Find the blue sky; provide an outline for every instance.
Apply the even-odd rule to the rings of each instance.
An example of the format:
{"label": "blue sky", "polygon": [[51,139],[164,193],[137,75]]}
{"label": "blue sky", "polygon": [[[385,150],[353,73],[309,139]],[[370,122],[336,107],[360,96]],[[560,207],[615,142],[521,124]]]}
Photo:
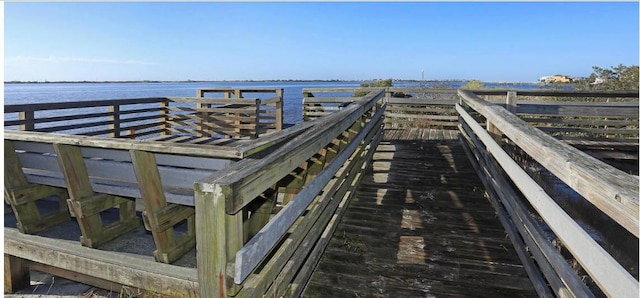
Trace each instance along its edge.
{"label": "blue sky", "polygon": [[609,3],[575,2],[560,3],[394,2],[255,3],[195,2],[190,3],[150,2],[23,3],[7,2],[4,8],[4,76],[6,80],[222,80],[300,79],[373,79],[377,78],[420,79],[422,69],[426,80],[479,79],[485,81],[509,81],[532,82],[545,75],[562,74],[587,77],[592,71],[592,66],[637,65],[639,59],[638,2]]}

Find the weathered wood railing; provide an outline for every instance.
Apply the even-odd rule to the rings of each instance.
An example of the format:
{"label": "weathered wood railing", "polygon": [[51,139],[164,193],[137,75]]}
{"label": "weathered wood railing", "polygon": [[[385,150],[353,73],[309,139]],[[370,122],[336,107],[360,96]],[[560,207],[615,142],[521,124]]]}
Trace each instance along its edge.
{"label": "weathered wood railing", "polygon": [[[145,138],[149,136],[168,136],[193,135],[201,137],[222,136],[238,138],[248,137],[253,138],[272,132],[282,130],[282,116],[283,94],[282,89],[198,89],[198,97],[167,97],[67,102],[35,104],[5,105],[5,128],[15,128],[21,130],[44,132],[52,132],[81,135],[136,138]],[[236,99],[226,96],[222,98],[203,97],[207,92],[214,93],[219,91],[226,95],[232,93],[238,95]],[[271,97],[265,98],[242,98],[242,92],[258,92]]]}
{"label": "weathered wood railing", "polygon": [[[194,296],[207,297],[225,295],[250,296],[267,293],[299,294],[318,260],[349,199],[354,193],[363,171],[382,136],[383,92],[379,90],[360,98],[340,112],[256,139],[226,145],[211,145],[176,143],[13,130],[5,130],[5,199],[11,206],[17,219],[19,232],[5,227],[5,290],[14,291],[29,284],[29,267],[103,287],[112,287],[119,284],[172,296]],[[97,247],[138,228],[135,201],[138,197],[144,202],[143,217],[145,227],[151,231],[155,246],[155,263],[142,256],[101,250]],[[70,213],[77,218],[81,234],[80,243],[31,235],[70,220]],[[191,250],[197,242],[197,268],[187,268],[169,264]],[[39,214],[37,202],[51,199],[50,195],[58,195],[59,210],[49,215]],[[118,210],[120,218],[106,226],[101,219],[101,211]],[[187,230],[179,238],[174,229],[177,224],[186,224]]]}
{"label": "weathered wood railing", "polygon": [[[89,219],[100,212],[116,206],[126,205],[133,209],[132,201],[127,198],[140,198],[144,200],[146,225],[157,239],[167,239],[174,244],[156,243],[160,251],[156,255],[157,260],[167,263],[174,261],[194,245],[193,222],[193,209],[185,208],[179,206],[193,206],[193,183],[212,174],[247,156],[280,144],[307,129],[309,125],[303,125],[233,146],[203,145],[110,138],[97,138],[89,136],[68,135],[27,131],[4,130],[5,183],[5,198],[11,205],[18,220],[18,227],[21,232],[34,233],[69,219],[66,199],[70,196],[69,206],[80,219],[87,218],[86,226],[81,220],[84,246],[95,247],[134,228],[135,214],[131,213],[126,215],[132,225],[128,227],[122,226],[107,228],[91,220],[99,222],[99,218]],[[156,237],[156,231],[162,233],[184,219],[190,219],[190,244],[172,240],[171,236]],[[45,199],[53,194],[60,194],[60,212],[50,216],[41,216],[35,204],[38,200]],[[99,208],[94,213],[86,214],[89,208]]]}
{"label": "weathered wood railing", "polygon": [[[373,91],[337,112],[310,122],[313,126],[284,146],[258,160],[244,159],[221,172],[196,183],[196,221],[198,272],[201,297],[236,296],[240,297],[267,296],[295,296],[300,293],[319,258],[344,210],[346,204],[353,195],[361,175],[382,136],[384,105],[382,100],[384,95],[383,90]],[[270,215],[281,208],[271,220]]]}
{"label": "weathered wood railing", "polygon": [[[197,90],[196,95],[199,98],[208,98],[206,94],[222,94],[223,98],[235,100],[231,106],[224,108],[240,107],[239,102],[246,100],[243,95],[247,94],[260,95],[262,99],[256,99],[255,105],[256,107],[255,114],[256,134],[263,134],[274,131],[279,131],[283,129],[283,89],[265,88],[245,88],[241,89],[225,88],[204,88]],[[250,115],[254,116],[252,110],[251,114],[241,113],[233,120],[236,127],[246,122],[252,123],[251,119],[247,120],[242,118]],[[210,103],[204,102],[198,105],[198,109],[204,109],[211,108]],[[201,117],[206,119],[206,114]],[[238,128],[234,129],[237,133]]]}
{"label": "weathered wood railing", "polygon": [[[32,104],[4,105],[4,124],[5,128],[16,128],[20,130],[44,132],[55,132],[96,136],[100,135],[114,137],[127,135],[133,138],[139,137],[149,133],[160,133],[159,124],[162,111],[160,105],[169,101],[165,98],[142,98],[138,99],[127,99],[63,102]],[[131,134],[134,130],[138,134]]]}
{"label": "weathered wood railing", "polygon": [[[71,103],[10,107],[8,111],[20,115],[4,122],[28,131],[5,130],[5,200],[13,206],[21,232],[33,233],[70,218],[65,199],[82,226],[83,245],[94,246],[134,226],[133,198],[144,200],[144,221],[154,237],[157,261],[170,262],[195,245],[197,268],[186,268],[21,233],[5,228],[5,285],[15,290],[13,282],[24,283],[25,268],[58,267],[62,276],[90,275],[102,282],[121,284],[175,296],[297,296],[303,289],[358,184],[362,173],[382,136],[386,118],[403,119],[443,127],[436,112],[424,108],[431,104],[455,107],[459,117],[459,127],[478,172],[484,180],[497,211],[539,293],[590,297],[594,295],[549,240],[526,206],[530,204],[607,296],[638,296],[638,282],[547,195],[504,150],[505,144],[520,148],[634,236],[638,237],[638,180],[592,158],[528,124],[538,117],[551,118],[530,111],[572,117],[586,108],[574,109],[578,104],[521,101],[521,96],[565,96],[561,92],[535,91],[459,91],[460,104],[453,106],[452,99],[438,99],[445,91],[431,93],[401,88],[365,89],[366,96],[351,97],[356,88],[304,89],[307,121],[286,130],[230,146],[155,142],[176,133],[205,139],[218,132],[209,119],[228,114],[281,117],[281,101],[242,99],[242,92],[224,88],[199,90],[196,98],[164,98],[78,103],[82,107],[107,109],[85,113],[77,110],[63,115],[45,113],[72,109]],[[609,128],[613,125],[630,126],[606,133],[616,135],[606,140],[637,140],[637,135],[620,133],[637,125],[637,116],[625,111],[638,108],[636,104],[600,104],[592,115]],[[117,233],[90,220],[97,212],[118,205],[121,216]],[[33,202],[50,195],[60,195],[60,209],[49,216],[41,216]],[[185,238],[176,239],[169,228],[185,220],[189,228]],[[251,127],[237,126],[218,131],[252,135]],[[149,112],[141,119],[154,124],[139,124],[122,116]],[[476,95],[504,96],[498,102],[486,102]],[[415,98],[391,98],[397,92],[414,93]],[[268,113],[256,107],[258,101],[273,105]],[[52,134],[78,129],[85,130],[81,135]],[[545,121],[541,126],[571,122],[566,119]],[[82,114],[88,114],[78,123],[54,123],[72,120]],[[255,131],[272,131],[271,124],[262,124]],[[207,93],[223,93],[222,99],[203,96]],[[246,125],[246,118],[237,118],[233,124]],[[93,138],[95,134],[122,138]],[[243,112],[231,111],[239,106]]]}
{"label": "weathered wood railing", "polygon": [[621,139],[638,138],[639,132],[638,127],[639,112],[638,91],[570,91],[548,90],[520,90],[516,91],[496,90],[471,90],[477,95],[481,95],[495,103],[501,102],[509,111],[515,111],[521,119],[555,137],[567,140],[574,140],[578,138],[595,140],[600,139],[606,139],[611,142]]}
{"label": "weathered wood railing", "polygon": [[[457,116],[454,106],[459,100],[455,89],[414,88],[408,87],[386,87],[385,92],[385,99],[387,106],[385,117],[385,125],[390,128],[397,128],[414,127],[444,129],[457,129]],[[339,110],[353,101],[355,92],[364,92],[372,88],[308,88],[303,90],[303,112],[305,120],[313,119]]]}
{"label": "weathered wood railing", "polygon": [[[478,173],[483,180],[493,199],[493,203],[517,250],[537,290],[542,297],[550,294],[547,284],[557,296],[571,295],[577,297],[593,296],[591,289],[586,286],[567,262],[552,245],[539,224],[532,216],[525,206],[530,204],[605,295],[616,297],[638,297],[638,281],[607,252],[536,183],[504,150],[502,146],[504,141],[519,148],[637,238],[639,233],[638,219],[638,178],[607,165],[531,126],[503,107],[486,101],[469,91],[459,90],[461,102],[456,108],[460,115],[460,129],[468,146],[471,160],[475,162]],[[520,202],[518,198],[524,197],[527,203]],[[482,126],[485,121],[487,129]],[[535,264],[530,261],[533,256]]]}

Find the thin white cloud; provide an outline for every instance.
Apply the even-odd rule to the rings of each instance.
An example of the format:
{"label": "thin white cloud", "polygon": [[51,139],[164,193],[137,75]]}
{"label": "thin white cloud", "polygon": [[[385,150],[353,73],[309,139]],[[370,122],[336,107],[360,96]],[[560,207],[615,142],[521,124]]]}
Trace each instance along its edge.
{"label": "thin white cloud", "polygon": [[88,58],[76,57],[57,57],[53,56],[45,57],[35,57],[18,56],[7,59],[7,63],[37,62],[52,63],[84,63],[107,64],[114,64],[137,65],[155,65],[156,63],[149,62],[145,61],[135,60],[127,60],[105,59]]}

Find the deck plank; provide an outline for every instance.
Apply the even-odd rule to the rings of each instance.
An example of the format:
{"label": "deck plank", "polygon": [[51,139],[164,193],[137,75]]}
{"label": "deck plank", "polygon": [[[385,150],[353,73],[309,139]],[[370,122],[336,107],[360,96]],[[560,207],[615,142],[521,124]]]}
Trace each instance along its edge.
{"label": "deck plank", "polygon": [[467,159],[463,149],[456,139],[457,131],[420,130],[386,131],[384,140],[378,147],[372,164],[330,242],[304,293],[304,297],[408,297],[431,296],[477,296],[480,292],[490,296],[536,297],[536,293],[491,205],[484,196],[484,188]]}

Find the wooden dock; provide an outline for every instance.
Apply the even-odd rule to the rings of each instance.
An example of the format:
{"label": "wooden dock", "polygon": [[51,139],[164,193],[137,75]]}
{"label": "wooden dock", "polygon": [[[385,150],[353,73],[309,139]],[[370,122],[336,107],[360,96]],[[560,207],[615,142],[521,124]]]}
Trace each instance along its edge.
{"label": "wooden dock", "polygon": [[484,196],[485,190],[466,156],[455,130],[415,129],[385,130],[385,137],[373,157],[372,167],[366,174],[357,193],[346,212],[309,283],[304,297],[389,297],[472,296],[482,293],[492,296],[532,297],[537,295],[492,206]]}
{"label": "wooden dock", "polygon": [[[146,297],[413,297],[427,296],[586,297],[638,297],[638,240],[640,229],[638,182],[638,91],[579,92],[534,90],[462,90],[318,88],[303,89],[303,123],[285,129],[282,123],[282,90],[199,89],[195,98],[155,98],[5,106],[4,158],[5,166],[5,208],[12,207],[4,228],[5,293],[28,293],[33,269],[123,294],[134,290]],[[244,98],[243,93],[264,94],[256,99]],[[393,97],[396,91],[413,97]],[[365,95],[354,97],[356,91],[367,91]],[[64,115],[54,110],[73,111]],[[573,208],[589,204],[590,209]]]}

